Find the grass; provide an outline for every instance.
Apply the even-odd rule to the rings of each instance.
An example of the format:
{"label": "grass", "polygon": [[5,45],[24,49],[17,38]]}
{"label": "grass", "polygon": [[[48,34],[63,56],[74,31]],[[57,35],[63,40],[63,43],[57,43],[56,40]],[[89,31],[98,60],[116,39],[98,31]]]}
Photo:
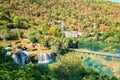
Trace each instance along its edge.
{"label": "grass", "polygon": [[14,41],[17,41],[15,40],[8,40],[6,41],[0,40],[0,46],[4,47],[10,43]]}

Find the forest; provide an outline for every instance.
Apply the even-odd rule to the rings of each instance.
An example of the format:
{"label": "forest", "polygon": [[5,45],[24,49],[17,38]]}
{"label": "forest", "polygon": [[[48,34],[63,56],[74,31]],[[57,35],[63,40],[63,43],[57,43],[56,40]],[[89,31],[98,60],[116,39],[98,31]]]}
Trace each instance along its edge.
{"label": "forest", "polygon": [[[105,60],[108,58],[98,56],[98,60],[95,55],[92,56],[81,53],[81,55],[78,55],[78,53],[69,51],[70,48],[77,49],[86,49],[95,51],[112,52],[113,54],[119,50],[120,50],[120,3],[111,2],[106,0],[0,0],[0,80],[119,80],[120,76],[118,76],[120,73],[120,69],[117,69],[113,71],[111,67],[108,70],[108,66],[105,65],[105,61],[106,63],[110,63]],[[30,40],[33,44],[40,44],[47,49],[55,51],[56,53],[61,55],[60,57],[56,57],[56,58],[55,62],[48,64],[37,64],[35,59],[32,63],[26,64],[25,68],[19,68],[19,65],[15,64],[11,58],[4,58],[5,53],[4,47],[13,42],[23,40],[21,39],[26,39]],[[119,64],[120,64],[118,60],[111,59],[111,65],[114,61]],[[28,49],[28,51],[33,51],[29,49]]]}

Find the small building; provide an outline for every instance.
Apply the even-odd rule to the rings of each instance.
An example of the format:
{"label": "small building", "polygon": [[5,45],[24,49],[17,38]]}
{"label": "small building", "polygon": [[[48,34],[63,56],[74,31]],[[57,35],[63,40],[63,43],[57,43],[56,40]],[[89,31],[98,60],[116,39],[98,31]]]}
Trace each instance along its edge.
{"label": "small building", "polygon": [[78,35],[78,31],[64,31],[66,37],[76,37],[77,39]]}
{"label": "small building", "polygon": [[86,35],[82,32],[78,32],[78,36],[84,36]]}

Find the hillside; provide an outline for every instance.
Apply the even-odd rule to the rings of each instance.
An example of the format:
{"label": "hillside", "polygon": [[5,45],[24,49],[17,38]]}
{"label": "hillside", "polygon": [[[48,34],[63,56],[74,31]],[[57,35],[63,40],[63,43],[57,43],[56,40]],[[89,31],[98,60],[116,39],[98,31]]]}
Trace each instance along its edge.
{"label": "hillside", "polygon": [[[26,29],[27,28],[36,26],[41,27],[46,27],[48,28],[54,25],[57,25],[62,26],[67,30],[73,31],[74,30],[78,30],[78,31],[83,33],[88,36],[96,37],[98,41],[99,40],[103,40],[103,41],[116,43],[120,41],[119,30],[120,32],[120,10],[120,6],[119,4],[100,0],[98,1],[89,0],[89,1],[78,0],[74,1],[68,1],[58,0],[60,1],[54,0],[43,0],[45,1],[39,0],[11,0],[3,1],[1,0],[0,3],[0,23],[1,29],[0,33],[2,34],[3,29],[9,31],[8,29],[17,27],[20,28]],[[102,38],[98,38],[100,37],[99,34],[102,34],[103,36]],[[89,34],[92,33],[92,35]],[[4,33],[6,32],[5,30]]]}

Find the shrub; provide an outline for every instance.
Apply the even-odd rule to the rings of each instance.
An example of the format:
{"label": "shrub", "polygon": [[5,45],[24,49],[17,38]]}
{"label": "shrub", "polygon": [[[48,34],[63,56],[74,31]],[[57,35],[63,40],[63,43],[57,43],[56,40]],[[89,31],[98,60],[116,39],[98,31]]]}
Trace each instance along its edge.
{"label": "shrub", "polygon": [[5,39],[10,40],[18,39],[18,36],[16,31],[11,31],[5,34]]}
{"label": "shrub", "polygon": [[53,36],[57,37],[61,37],[62,33],[61,34],[61,29],[60,28],[56,26],[52,26],[49,30],[48,33]]}
{"label": "shrub", "polygon": [[78,42],[77,38],[70,37],[72,38],[65,38],[63,39],[64,45],[66,48],[78,48]]}

